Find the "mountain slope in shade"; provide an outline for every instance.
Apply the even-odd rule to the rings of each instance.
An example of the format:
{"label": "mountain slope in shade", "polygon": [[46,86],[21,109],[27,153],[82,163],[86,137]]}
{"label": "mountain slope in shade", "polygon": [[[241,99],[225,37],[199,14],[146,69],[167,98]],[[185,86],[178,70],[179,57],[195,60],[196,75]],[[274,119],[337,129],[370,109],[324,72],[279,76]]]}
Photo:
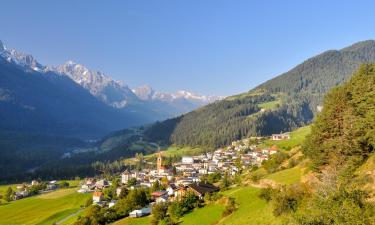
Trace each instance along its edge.
{"label": "mountain slope in shade", "polygon": [[99,101],[83,88],[74,82],[68,77],[50,71],[46,72],[40,72],[43,67],[35,60],[30,56],[19,53],[15,54],[15,50],[8,50],[3,47],[0,56],[0,116],[1,120],[0,129],[14,131],[45,133],[73,136],[80,136],[91,137],[105,134],[110,131],[144,123],[145,119],[136,114],[129,112],[121,111],[106,105]]}
{"label": "mountain slope in shade", "polygon": [[[61,134],[62,129],[68,135],[68,130],[76,130],[78,134],[88,130],[88,137],[92,133],[101,133],[131,126],[145,124],[179,115],[197,108],[210,102],[213,97],[209,97],[194,95],[189,92],[180,92],[173,94],[154,92],[153,97],[146,99],[139,97],[127,85],[113,79],[104,73],[90,69],[80,64],[69,61],[62,65],[54,67],[42,65],[31,55],[20,52],[14,49],[7,49],[0,40],[0,53],[2,80],[0,84],[0,100],[2,104],[7,104],[3,111],[4,118],[11,117],[13,110],[20,117],[19,121],[11,119],[3,123],[3,128],[10,129],[32,130],[36,131],[38,127],[45,131]],[[18,108],[21,104],[23,109]],[[50,126],[45,124],[56,124]],[[77,133],[73,131],[71,135]],[[52,110],[48,110],[49,106]]]}

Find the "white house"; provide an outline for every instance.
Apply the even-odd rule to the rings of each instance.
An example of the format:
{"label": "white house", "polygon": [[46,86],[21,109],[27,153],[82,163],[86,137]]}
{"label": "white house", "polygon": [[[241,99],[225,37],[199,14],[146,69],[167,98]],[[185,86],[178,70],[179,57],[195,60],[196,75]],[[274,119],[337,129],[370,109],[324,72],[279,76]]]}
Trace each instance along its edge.
{"label": "white house", "polygon": [[193,164],[194,162],[194,161],[193,157],[185,156],[183,156],[181,162],[184,164]]}
{"label": "white house", "polygon": [[112,200],[108,205],[109,208],[113,207],[117,202],[116,200]]}
{"label": "white house", "polygon": [[176,190],[178,189],[176,185],[172,183],[170,184],[169,184],[166,190],[169,196],[173,196]]}
{"label": "white house", "polygon": [[104,194],[101,192],[94,192],[93,195],[93,203],[98,203],[102,201],[104,197]]}
{"label": "white house", "polygon": [[168,200],[168,196],[166,195],[162,195],[164,196],[161,196],[157,198],[156,199],[156,203],[159,203],[157,204],[162,203],[166,203]]}
{"label": "white house", "polygon": [[103,179],[101,180],[100,181],[96,182],[95,186],[97,187],[95,188],[102,189],[110,186],[109,182],[107,180]]}
{"label": "white house", "polygon": [[136,218],[146,216],[151,214],[151,208],[147,207],[148,208],[143,208],[139,210],[135,210],[129,213],[129,217]]}
{"label": "white house", "polygon": [[271,139],[277,141],[281,140],[290,139],[290,134],[288,133],[283,133],[281,134],[272,134],[272,135]]}
{"label": "white house", "polygon": [[127,171],[126,171],[122,173],[121,176],[121,181],[123,184],[127,184],[130,179],[131,179],[131,174]]}

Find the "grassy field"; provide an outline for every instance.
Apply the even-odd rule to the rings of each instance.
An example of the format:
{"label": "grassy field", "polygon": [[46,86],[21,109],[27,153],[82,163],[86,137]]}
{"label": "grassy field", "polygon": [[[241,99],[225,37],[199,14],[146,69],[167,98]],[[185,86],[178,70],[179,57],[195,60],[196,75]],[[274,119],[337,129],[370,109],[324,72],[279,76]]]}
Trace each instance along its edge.
{"label": "grassy field", "polygon": [[[171,146],[166,149],[162,150],[161,150],[163,157],[170,157],[174,156],[179,157],[186,155],[193,156],[193,155],[197,155],[206,151],[207,150],[202,148],[196,147],[187,147],[189,146],[183,147]],[[152,153],[154,154],[148,154],[144,156],[144,159],[148,161],[152,161],[156,159],[157,155],[157,153]],[[124,162],[127,164],[133,165],[135,162],[135,158],[129,158],[124,160]]]}
{"label": "grassy field", "polygon": [[11,184],[9,185],[0,185],[0,195],[4,195],[7,189],[10,187],[14,190],[16,190],[17,184]]}
{"label": "grassy field", "polygon": [[265,102],[258,105],[261,109],[268,110],[274,109],[278,107],[277,106],[281,104],[281,100],[280,99],[276,99],[278,100],[267,102]]}
{"label": "grassy field", "polygon": [[292,148],[302,144],[305,138],[311,131],[311,127],[309,126],[304,126],[306,127],[302,127],[295,130],[290,133],[291,138],[287,140],[283,140],[277,141],[269,140],[265,141],[262,147],[270,147],[274,145],[275,145],[281,149],[289,150]]}
{"label": "grassy field", "polygon": [[[196,209],[189,213],[183,216],[179,225],[210,225],[219,220],[224,209],[224,206],[219,204],[213,204],[200,208]],[[150,224],[151,216],[147,217],[139,218],[126,218],[116,222],[112,225],[148,225]]]}
{"label": "grassy field", "polygon": [[150,224],[151,216],[147,216],[149,217],[137,218],[126,218],[118,221],[112,224],[115,225],[148,225]]}
{"label": "grassy field", "polygon": [[[174,156],[180,157],[186,155],[190,155],[190,156],[199,154],[205,152],[205,149],[197,147],[181,147],[171,146],[164,150],[162,150],[162,153],[163,157],[167,157]],[[149,159],[157,157],[157,153],[153,154],[147,155],[144,157],[147,159]]]}
{"label": "grassy field", "polygon": [[242,187],[234,189],[224,192],[224,195],[235,198],[238,205],[238,209],[233,213],[227,217],[219,221],[217,224],[222,225],[242,225],[273,224],[281,224],[280,219],[273,216],[272,212],[272,208],[270,204],[263,200],[258,197],[259,189],[250,186],[248,187]]}
{"label": "grassy field", "polygon": [[210,225],[219,220],[223,211],[224,211],[224,205],[218,204],[212,204],[201,208],[196,209],[193,211],[185,215],[181,220],[182,222],[179,224],[184,225],[198,225],[196,224],[203,225]]}
{"label": "grassy field", "polygon": [[46,225],[50,225],[78,211],[81,205],[84,205],[87,199],[91,198],[91,194],[81,194],[76,192],[77,188],[70,188],[66,189],[62,189],[52,192],[32,197],[27,198],[1,205],[0,206],[0,225],[26,225],[30,224]]}
{"label": "grassy field", "polygon": [[71,225],[75,223],[73,222],[76,222],[79,216],[84,216],[86,212],[86,209],[83,209],[83,210],[77,213],[71,214],[71,215],[68,219],[66,216],[66,219],[62,222],[58,224],[60,225]]}
{"label": "grassy field", "polygon": [[288,169],[282,170],[278,172],[271,174],[270,174],[264,178],[269,179],[281,184],[285,184],[287,185],[297,183],[300,181],[304,171],[299,166],[295,166],[295,167]]}

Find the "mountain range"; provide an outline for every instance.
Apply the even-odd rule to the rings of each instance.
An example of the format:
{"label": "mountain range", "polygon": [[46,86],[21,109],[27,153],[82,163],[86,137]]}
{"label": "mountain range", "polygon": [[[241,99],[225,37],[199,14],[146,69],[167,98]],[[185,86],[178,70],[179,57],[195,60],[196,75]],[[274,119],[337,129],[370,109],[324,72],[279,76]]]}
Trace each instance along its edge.
{"label": "mountain range", "polygon": [[1,104],[7,104],[7,111],[0,114],[7,122],[2,124],[2,129],[29,131],[37,130],[48,133],[91,136],[102,135],[110,131],[126,127],[145,124],[179,115],[187,112],[219,99],[221,97],[208,97],[200,95],[195,95],[186,91],[179,91],[174,94],[156,92],[149,87],[153,94],[146,99],[141,92],[142,87],[133,90],[123,83],[115,80],[109,76],[99,71],[92,70],[80,64],[69,61],[64,64],[56,66],[45,66],[41,64],[31,55],[20,52],[14,49],[7,49],[0,40],[0,70],[2,82],[0,86]]}

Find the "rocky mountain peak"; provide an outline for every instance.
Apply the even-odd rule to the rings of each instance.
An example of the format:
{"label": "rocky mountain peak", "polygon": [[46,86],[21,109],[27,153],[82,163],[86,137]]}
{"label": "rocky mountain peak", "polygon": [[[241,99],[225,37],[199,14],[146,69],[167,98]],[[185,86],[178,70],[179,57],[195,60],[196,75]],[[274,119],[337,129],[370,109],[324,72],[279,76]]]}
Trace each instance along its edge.
{"label": "rocky mountain peak", "polygon": [[46,68],[38,62],[32,55],[17,51],[18,50],[12,49],[7,49],[3,43],[4,42],[0,41],[0,57],[4,58],[7,61],[18,65],[25,68],[27,70],[42,71]]}
{"label": "rocky mountain peak", "polygon": [[147,85],[143,85],[143,86],[138,87],[132,90],[141,100],[150,100],[152,99],[155,92],[151,86]]}

